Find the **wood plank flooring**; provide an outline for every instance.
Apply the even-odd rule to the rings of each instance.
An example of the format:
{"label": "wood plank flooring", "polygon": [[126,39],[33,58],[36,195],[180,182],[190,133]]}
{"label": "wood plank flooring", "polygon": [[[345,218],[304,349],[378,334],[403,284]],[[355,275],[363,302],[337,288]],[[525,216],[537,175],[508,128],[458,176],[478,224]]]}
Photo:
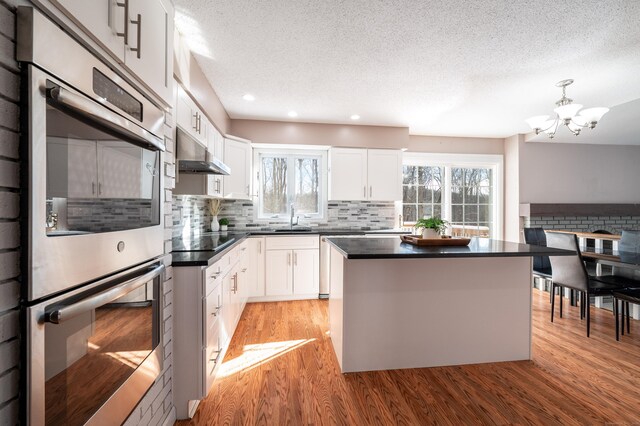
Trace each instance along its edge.
{"label": "wood plank flooring", "polygon": [[533,289],[533,360],[463,366],[341,374],[328,335],[328,302],[320,300],[251,304],[246,307],[221,369],[225,376],[217,379],[208,397],[202,401],[193,419],[177,424],[208,425],[300,425],[304,424],[331,425],[411,425],[534,424],[551,425],[640,424],[640,322],[632,320],[631,335],[624,335],[619,343],[615,341],[613,317],[610,312],[592,307],[592,336],[587,339],[584,321],[579,321],[579,307],[567,308],[564,319],[557,318],[553,324],[549,321],[550,307],[548,293]]}

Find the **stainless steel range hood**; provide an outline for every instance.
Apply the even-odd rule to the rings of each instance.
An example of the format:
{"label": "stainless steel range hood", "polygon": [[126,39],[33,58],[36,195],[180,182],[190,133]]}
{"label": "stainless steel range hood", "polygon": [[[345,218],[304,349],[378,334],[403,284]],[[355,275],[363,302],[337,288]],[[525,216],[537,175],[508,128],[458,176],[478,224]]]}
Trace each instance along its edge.
{"label": "stainless steel range hood", "polygon": [[203,146],[181,129],[177,127],[177,151],[178,169],[179,173],[198,174],[230,175],[231,169],[220,160],[216,158]]}

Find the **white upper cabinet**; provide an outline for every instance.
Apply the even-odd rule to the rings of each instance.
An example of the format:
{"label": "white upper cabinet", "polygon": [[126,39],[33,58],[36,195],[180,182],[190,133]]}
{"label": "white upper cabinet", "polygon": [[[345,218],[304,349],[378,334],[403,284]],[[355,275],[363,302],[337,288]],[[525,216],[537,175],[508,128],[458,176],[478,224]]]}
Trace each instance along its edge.
{"label": "white upper cabinet", "polygon": [[58,7],[77,24],[81,26],[85,31],[92,34],[97,40],[101,44],[113,54],[120,62],[124,62],[125,50],[124,36],[125,18],[125,11],[124,6],[118,6],[116,0],[109,0],[97,2],[84,0],[53,0]]}
{"label": "white upper cabinet", "polygon": [[170,0],[104,0],[98,1],[76,0],[53,0],[54,4],[66,15],[77,24],[95,41],[109,51],[116,60],[124,65],[145,85],[169,105],[172,105],[173,65],[173,37],[174,27],[173,23],[174,9]]}
{"label": "white upper cabinet", "polygon": [[329,200],[367,200],[367,149],[336,148],[331,148],[329,154]]}
{"label": "white upper cabinet", "polygon": [[397,150],[379,149],[367,149],[368,163],[368,200],[373,201],[394,201],[402,199],[402,151]]}
{"label": "white upper cabinet", "polygon": [[186,91],[178,84],[178,92],[176,110],[176,122],[179,127],[203,145],[203,146],[208,147],[207,133],[208,127],[213,127],[208,121],[206,117]]}
{"label": "white upper cabinet", "polygon": [[[207,141],[207,148],[210,154],[218,160],[222,161],[224,154],[224,138],[220,132],[210,123],[208,123],[208,127],[206,131]],[[216,197],[221,197],[224,195],[224,191],[223,187],[224,183],[223,175],[208,175],[207,180],[208,178],[208,195]]]}
{"label": "white upper cabinet", "polygon": [[229,176],[224,176],[224,190],[225,198],[238,199],[250,199],[251,190],[250,186],[251,178],[251,145],[250,141],[238,138],[227,136],[224,141],[224,156],[223,161],[230,168],[231,172]]}
{"label": "white upper cabinet", "polygon": [[402,199],[402,154],[401,150],[377,149],[331,148],[329,154],[329,200],[376,201],[394,201]]}
{"label": "white upper cabinet", "polygon": [[173,79],[173,57],[172,53],[174,24],[173,23],[173,6],[169,0],[129,0],[128,44],[125,53],[125,63],[135,74],[144,79],[145,83],[165,100],[170,99]]}

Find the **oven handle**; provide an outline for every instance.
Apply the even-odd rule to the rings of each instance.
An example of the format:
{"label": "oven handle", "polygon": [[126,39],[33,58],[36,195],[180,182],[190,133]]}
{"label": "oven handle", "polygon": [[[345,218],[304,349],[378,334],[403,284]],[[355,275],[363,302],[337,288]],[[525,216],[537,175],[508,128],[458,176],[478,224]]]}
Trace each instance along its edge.
{"label": "oven handle", "polygon": [[150,145],[161,151],[165,151],[166,147],[161,139],[144,129],[138,126],[133,124],[126,119],[95,102],[82,96],[73,93],[59,86],[56,86],[46,90],[48,98],[59,103],[84,117],[124,136],[146,146]]}
{"label": "oven handle", "polygon": [[45,313],[45,322],[60,324],[78,315],[95,309],[132,291],[145,284],[163,272],[165,267],[162,263],[142,275],[124,282],[114,287],[96,294],[88,298],[74,304],[62,307],[53,311]]}

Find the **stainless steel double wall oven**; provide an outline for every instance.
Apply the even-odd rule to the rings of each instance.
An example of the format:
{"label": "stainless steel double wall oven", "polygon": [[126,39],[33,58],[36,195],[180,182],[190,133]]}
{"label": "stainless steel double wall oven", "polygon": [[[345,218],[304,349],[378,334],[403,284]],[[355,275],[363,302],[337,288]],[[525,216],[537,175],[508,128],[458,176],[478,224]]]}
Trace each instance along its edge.
{"label": "stainless steel double wall oven", "polygon": [[23,234],[23,294],[25,389],[25,420],[27,424],[116,424],[125,420],[162,371],[161,321],[163,262],[162,164],[164,111],[35,9],[21,6],[18,10],[18,59],[22,62],[25,108],[23,196],[26,201]]}

